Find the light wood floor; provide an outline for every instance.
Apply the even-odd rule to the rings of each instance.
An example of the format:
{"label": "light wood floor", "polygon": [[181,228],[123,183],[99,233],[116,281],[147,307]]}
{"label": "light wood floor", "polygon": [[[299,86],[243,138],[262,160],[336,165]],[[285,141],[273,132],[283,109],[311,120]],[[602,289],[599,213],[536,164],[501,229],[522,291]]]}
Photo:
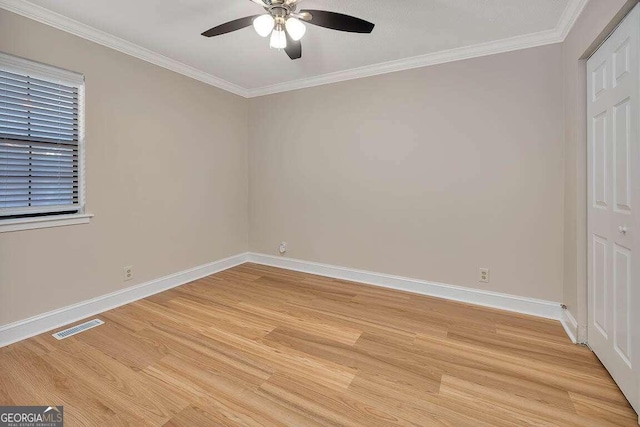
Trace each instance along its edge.
{"label": "light wood floor", "polygon": [[204,426],[337,425],[384,426],[388,425],[505,426],[538,425],[637,426],[637,417],[596,357],[585,347],[572,345],[559,323],[415,295],[250,264],[246,264],[100,315],[106,324],[62,341],[43,335],[0,349],[0,404],[65,405],[66,426],[84,425],[99,426],[135,425]]}

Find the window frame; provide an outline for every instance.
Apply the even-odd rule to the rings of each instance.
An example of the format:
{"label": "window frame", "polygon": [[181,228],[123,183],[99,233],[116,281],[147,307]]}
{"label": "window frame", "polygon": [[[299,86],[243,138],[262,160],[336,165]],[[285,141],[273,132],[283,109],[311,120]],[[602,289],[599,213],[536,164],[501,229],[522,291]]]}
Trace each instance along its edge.
{"label": "window frame", "polygon": [[85,152],[85,78],[82,74],[5,53],[0,51],[0,69],[17,74],[25,75],[54,83],[58,83],[77,88],[78,92],[78,204],[77,213],[66,213],[44,212],[40,215],[15,218],[0,218],[0,233],[5,232],[88,223],[92,215],[87,213],[86,208]]}

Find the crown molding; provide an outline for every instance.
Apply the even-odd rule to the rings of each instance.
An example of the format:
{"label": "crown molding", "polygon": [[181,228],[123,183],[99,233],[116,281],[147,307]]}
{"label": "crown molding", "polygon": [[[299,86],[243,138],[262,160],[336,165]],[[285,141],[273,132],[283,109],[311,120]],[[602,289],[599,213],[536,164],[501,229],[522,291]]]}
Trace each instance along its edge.
{"label": "crown molding", "polygon": [[197,80],[243,97],[248,97],[248,91],[242,87],[150,50],[57,13],[24,0],[0,0],[0,8],[4,9],[77,36],[110,48],[153,64]]}
{"label": "crown molding", "polygon": [[590,0],[570,0],[558,24],[557,29],[561,37],[561,41],[565,40],[573,26],[582,12]]}
{"label": "crown molding", "polygon": [[296,80],[249,90],[247,97],[251,98],[350,80],[440,64],[530,48],[563,42],[589,0],[569,0],[556,28],[540,32],[443,51],[382,63]]}
{"label": "crown molding", "polygon": [[107,33],[24,0],[0,0],[0,7],[7,10],[75,35],[151,63],[246,98],[250,98],[333,83],[451,62],[557,43],[563,42],[589,0],[570,0],[555,29],[469,46],[346,70],[253,89],[245,88]]}
{"label": "crown molding", "polygon": [[322,75],[278,84],[250,90],[248,92],[248,98],[258,97],[283,92],[323,85],[406,70],[491,55],[556,43],[561,42],[558,32],[553,30],[552,30],[469,46],[391,61]]}

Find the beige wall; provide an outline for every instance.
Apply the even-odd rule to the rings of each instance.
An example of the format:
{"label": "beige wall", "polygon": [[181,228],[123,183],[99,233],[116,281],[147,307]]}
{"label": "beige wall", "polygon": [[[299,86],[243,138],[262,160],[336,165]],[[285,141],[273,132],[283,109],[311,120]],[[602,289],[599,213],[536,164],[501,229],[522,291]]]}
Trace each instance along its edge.
{"label": "beige wall", "polygon": [[587,172],[586,161],[587,130],[586,115],[586,67],[584,59],[589,56],[638,0],[592,0],[587,5],[563,44],[563,70],[565,139],[565,214],[563,300],[578,322],[580,339],[584,339],[584,328],[587,322],[587,252],[587,223],[586,208],[587,204],[586,181]]}
{"label": "beige wall", "polygon": [[[289,257],[555,301],[562,299],[563,219],[563,137],[561,44],[548,46],[407,71],[252,99],[250,103],[250,250],[274,255],[281,240],[289,242]],[[478,267],[491,268],[491,283],[478,283]]]}
{"label": "beige wall", "polygon": [[[0,325],[15,321],[192,267],[246,251],[248,211],[247,134],[248,100],[0,9],[0,51],[80,72],[86,75],[87,209],[95,215],[91,224],[0,234]],[[134,265],[134,281],[123,283],[123,268],[127,265]]]}

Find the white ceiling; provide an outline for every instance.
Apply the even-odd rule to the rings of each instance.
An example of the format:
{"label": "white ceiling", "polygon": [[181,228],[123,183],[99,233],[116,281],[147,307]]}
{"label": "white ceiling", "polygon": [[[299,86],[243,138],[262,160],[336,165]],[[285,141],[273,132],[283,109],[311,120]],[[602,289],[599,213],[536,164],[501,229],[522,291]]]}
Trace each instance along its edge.
{"label": "white ceiling", "polygon": [[560,25],[567,25],[584,0],[301,0],[300,9],[322,9],[356,16],[377,24],[371,35],[344,33],[310,25],[303,41],[303,59],[291,61],[284,52],[269,49],[268,40],[260,37],[250,28],[208,39],[199,34],[205,30],[230,20],[260,13],[263,9],[248,0],[120,0],[98,1],[76,0],[30,0],[34,4],[162,55],[237,86],[249,93],[270,86],[296,81],[313,79],[323,75],[440,52],[507,39],[525,40],[523,47],[556,41]]}

